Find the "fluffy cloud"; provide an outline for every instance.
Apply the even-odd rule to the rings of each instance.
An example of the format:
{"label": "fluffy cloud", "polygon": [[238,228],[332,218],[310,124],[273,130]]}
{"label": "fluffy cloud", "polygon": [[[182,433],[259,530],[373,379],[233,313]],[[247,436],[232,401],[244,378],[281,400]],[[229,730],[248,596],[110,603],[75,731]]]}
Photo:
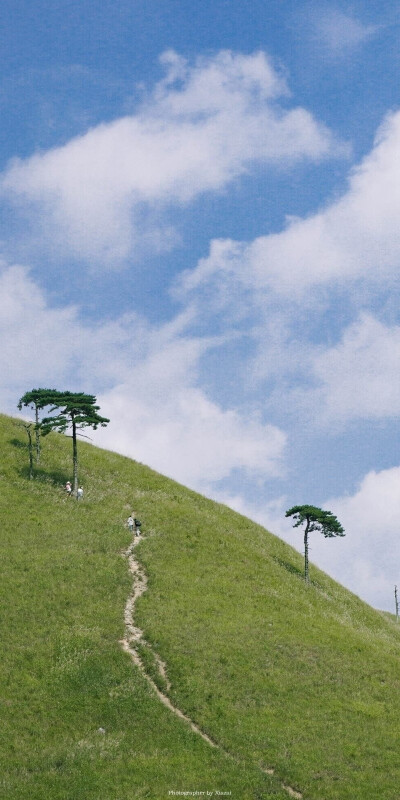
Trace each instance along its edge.
{"label": "fluffy cloud", "polygon": [[[48,308],[41,292],[34,282],[30,279],[26,269],[20,266],[8,267],[3,261],[0,265],[0,331],[1,343],[0,356],[1,386],[0,395],[3,409],[15,410],[19,397],[31,384],[42,385],[51,374],[51,384],[62,380],[63,375],[71,368],[76,354],[74,342],[80,339],[76,310],[72,307],[56,311]],[[21,386],[23,390],[18,394]]]}
{"label": "fluffy cloud", "polygon": [[262,382],[268,381],[268,402],[278,408],[294,411],[297,416],[317,418],[319,422],[345,421],[357,418],[376,419],[398,415],[400,403],[399,387],[397,377],[400,363],[399,328],[379,321],[387,312],[394,316],[400,258],[400,229],[398,222],[400,211],[400,112],[389,117],[378,132],[373,150],[351,174],[346,193],[310,218],[291,220],[283,232],[260,237],[249,243],[230,240],[213,240],[209,255],[180,277],[175,288],[176,297],[194,302],[201,318],[224,320],[225,329],[238,329],[253,342],[252,357],[244,365],[246,383],[254,392]]}
{"label": "fluffy cloud", "polygon": [[332,154],[337,148],[329,132],[301,107],[285,111],[276,104],[279,97],[288,93],[284,82],[263,53],[245,56],[226,51],[208,59],[200,58],[191,66],[172,52],[165,53],[162,61],[167,74],[135,114],[98,126],[63,146],[25,160],[15,159],[2,176],[1,187],[3,195],[14,200],[17,208],[23,210],[52,250],[59,248],[66,254],[111,266],[132,254],[133,247],[168,248],[175,242],[175,232],[163,222],[163,210],[168,206],[189,203],[198,193],[220,190],[232,179],[244,173],[252,162],[289,162],[301,158],[319,159]]}
{"label": "fluffy cloud", "polygon": [[364,315],[358,321],[346,329],[342,339],[336,347],[325,349],[315,357],[313,366],[315,378],[324,386],[318,393],[318,401],[327,420],[335,419],[399,417],[400,411],[400,384],[399,377],[400,355],[400,326],[385,326],[370,315]]}
{"label": "fluffy cloud", "polygon": [[60,388],[67,382],[88,391],[93,382],[100,381],[102,386],[108,386],[121,379],[126,373],[127,364],[142,355],[141,339],[146,328],[145,324],[132,314],[126,315],[115,321],[89,325],[82,322],[78,306],[55,308],[49,305],[43,292],[31,277],[27,269],[19,265],[10,266],[4,262],[0,262],[0,336],[2,344],[0,351],[0,404],[12,413],[21,394],[33,385],[56,385]]}
{"label": "fluffy cloud", "polygon": [[328,550],[316,536],[313,542],[313,558],[317,563],[340,581],[378,608],[394,611],[393,586],[399,582],[400,540],[398,534],[398,521],[400,513],[400,466],[378,472],[373,471],[367,474],[354,495],[336,498],[327,501],[326,506],[335,513],[345,529],[347,535],[340,541],[338,550]]}
{"label": "fluffy cloud", "polygon": [[351,174],[347,191],[343,196],[319,212],[305,219],[289,219],[287,228],[279,233],[259,237],[249,244],[228,240],[216,240],[211,245],[209,256],[201,261],[195,270],[186,273],[180,285],[183,291],[203,290],[212,284],[215,291],[229,297],[229,286],[242,290],[251,290],[260,303],[270,296],[271,291],[282,297],[303,302],[309,300],[310,292],[320,287],[353,286],[358,281],[380,290],[383,280],[394,282],[397,278],[400,253],[400,228],[398,224],[400,209],[400,112],[388,117],[378,133],[373,150]]}
{"label": "fluffy cloud", "polygon": [[233,408],[223,408],[211,400],[197,385],[199,361],[209,348],[218,346],[218,340],[189,338],[184,332],[190,317],[190,310],[163,326],[153,328],[132,314],[109,323],[90,325],[82,323],[78,308],[56,309],[49,307],[43,294],[23,267],[3,265],[0,274],[2,304],[0,308],[0,334],[3,344],[0,354],[0,401],[2,409],[14,414],[19,397],[32,386],[45,385],[93,392],[94,386],[103,413],[111,419],[111,425],[93,435],[97,443],[126,454],[196,488],[209,488],[213,482],[227,477],[234,470],[242,470],[248,474],[259,475],[277,474],[281,472],[286,436],[278,427],[262,423],[257,417],[247,418]]}
{"label": "fluffy cloud", "polygon": [[234,471],[242,471],[248,475],[266,477],[281,474],[286,435],[275,426],[264,424],[257,418],[246,418],[236,410],[223,409],[207,397],[202,390],[188,385],[176,385],[167,374],[157,382],[158,386],[151,391],[147,382],[141,382],[143,375],[151,365],[147,365],[141,370],[135,370],[135,377],[128,383],[118,386],[100,398],[102,409],[113,420],[107,429],[99,430],[96,435],[96,443],[146,462],[156,469],[195,489],[208,493],[212,492],[213,483],[227,477]]}
{"label": "fluffy cloud", "polygon": [[367,41],[377,32],[377,26],[369,25],[365,25],[353,16],[345,13],[336,8],[329,7],[319,8],[315,14],[313,20],[314,35],[319,45],[323,48],[324,52],[328,51],[334,57],[341,56],[354,51],[354,49]]}
{"label": "fluffy cloud", "polygon": [[190,338],[179,335],[174,324],[152,334],[145,358],[140,360],[128,371],[125,380],[101,396],[101,406],[112,421],[108,428],[97,431],[96,442],[150,464],[156,469],[196,489],[209,493],[213,483],[229,476],[232,471],[243,471],[246,475],[263,477],[282,474],[286,435],[276,426],[265,424],[255,415],[247,416],[232,408],[224,408],[212,401],[198,385],[198,369],[200,359],[207,355],[208,350],[220,345],[219,340]]}

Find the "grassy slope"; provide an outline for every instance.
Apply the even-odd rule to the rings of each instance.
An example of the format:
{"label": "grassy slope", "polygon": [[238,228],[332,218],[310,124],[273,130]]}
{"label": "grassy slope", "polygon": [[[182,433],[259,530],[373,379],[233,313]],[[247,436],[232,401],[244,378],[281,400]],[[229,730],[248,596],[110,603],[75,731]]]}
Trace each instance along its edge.
{"label": "grassy slope", "polygon": [[[126,459],[82,445],[82,480],[87,492],[81,505],[65,497],[61,487],[70,473],[71,442],[63,437],[50,436],[44,444],[42,473],[32,482],[26,479],[27,453],[23,445],[25,436],[6,418],[0,416],[0,543],[1,547],[0,606],[0,633],[2,652],[0,671],[0,798],[7,800],[130,800],[134,798],[167,798],[169,790],[232,790],[234,797],[287,799],[277,783],[250,765],[237,764],[210,747],[162,706],[118,643],[123,635],[123,610],[132,584],[126,561],[120,556],[130,537],[122,525],[138,495],[151,495],[158,484],[157,476]],[[105,736],[97,730],[105,727]]]}
{"label": "grassy slope", "polygon": [[[307,588],[301,578],[302,559],[295,551],[256,525],[129,460],[88,446],[80,445],[85,501],[80,505],[65,498],[60,487],[70,473],[70,441],[53,435],[45,443],[42,474],[32,483],[26,479],[24,437],[8,418],[0,418],[1,619],[2,661],[0,680],[1,713],[0,796],[8,800],[41,799],[62,800],[123,800],[167,797],[169,790],[231,791],[234,798],[287,798],[278,781],[261,774],[257,766],[274,767],[281,779],[303,791],[303,797],[318,800],[394,800],[399,797],[398,723],[399,709],[398,661],[400,636],[393,620],[373,610],[313,567],[314,584]],[[161,705],[117,642],[123,635],[123,610],[131,582],[121,552],[130,539],[122,524],[133,505],[149,534],[137,551],[149,575],[149,588],[137,605],[141,627],[167,664],[173,701],[238,760],[234,761],[211,749]],[[327,541],[326,547],[340,547],[340,541]]]}

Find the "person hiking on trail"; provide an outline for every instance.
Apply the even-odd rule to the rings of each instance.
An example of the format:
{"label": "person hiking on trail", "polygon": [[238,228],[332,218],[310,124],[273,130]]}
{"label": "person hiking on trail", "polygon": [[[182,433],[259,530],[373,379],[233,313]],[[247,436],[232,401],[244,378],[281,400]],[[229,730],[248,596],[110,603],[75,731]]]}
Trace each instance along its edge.
{"label": "person hiking on trail", "polygon": [[82,485],[81,487],[80,485],[77,491],[77,498],[78,500],[83,499],[83,494],[84,494]]}
{"label": "person hiking on trail", "polygon": [[67,492],[67,497],[70,497],[72,493],[72,486],[70,481],[67,481],[65,486],[66,494]]}
{"label": "person hiking on trail", "polygon": [[133,533],[134,527],[134,519],[132,515],[131,514],[128,518],[127,522],[128,528],[131,533]]}
{"label": "person hiking on trail", "polygon": [[141,532],[140,527],[141,529],[141,521],[136,517],[136,513],[134,511],[133,513],[133,519],[135,528],[136,536],[139,536]]}

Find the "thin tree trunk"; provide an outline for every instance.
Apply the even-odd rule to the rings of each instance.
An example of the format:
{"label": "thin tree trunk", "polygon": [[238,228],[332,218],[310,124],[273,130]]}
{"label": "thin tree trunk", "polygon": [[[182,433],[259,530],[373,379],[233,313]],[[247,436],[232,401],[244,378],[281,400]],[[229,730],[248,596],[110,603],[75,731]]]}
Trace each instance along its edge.
{"label": "thin tree trunk", "polygon": [[305,568],[305,582],[309,584],[309,555],[308,536],[310,524],[310,520],[307,520],[307,524],[305,529],[304,538],[304,546]]}
{"label": "thin tree trunk", "polygon": [[39,415],[38,408],[35,404],[35,419],[36,423],[35,427],[36,445],[36,458],[37,464],[40,460],[40,440],[39,419]]}
{"label": "thin tree trunk", "polygon": [[74,417],[72,415],[72,428],[73,450],[73,493],[75,497],[77,497],[78,485],[78,461],[77,444],[76,425]]}
{"label": "thin tree trunk", "polygon": [[30,427],[26,427],[26,429],[28,437],[29,445],[28,444],[29,452],[29,479],[32,480],[33,478],[33,447],[31,431]]}

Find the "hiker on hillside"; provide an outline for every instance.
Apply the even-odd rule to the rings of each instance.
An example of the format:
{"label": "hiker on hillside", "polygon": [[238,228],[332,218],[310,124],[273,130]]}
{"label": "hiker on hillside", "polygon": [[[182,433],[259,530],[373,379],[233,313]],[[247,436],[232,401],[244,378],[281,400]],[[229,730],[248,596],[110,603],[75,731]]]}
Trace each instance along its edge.
{"label": "hiker on hillside", "polygon": [[70,481],[67,481],[65,486],[66,494],[67,492],[67,497],[70,497],[72,493],[72,485]]}
{"label": "hiker on hillside", "polygon": [[132,513],[128,518],[127,523],[129,531],[133,534],[134,526],[134,519],[132,515]]}
{"label": "hiker on hillside", "polygon": [[77,491],[77,498],[78,500],[83,499],[84,492],[83,491],[83,487],[81,486],[80,485]]}
{"label": "hiker on hillside", "polygon": [[141,531],[141,522],[136,516],[136,512],[133,512],[133,518],[135,529],[136,535],[137,537],[140,535]]}

